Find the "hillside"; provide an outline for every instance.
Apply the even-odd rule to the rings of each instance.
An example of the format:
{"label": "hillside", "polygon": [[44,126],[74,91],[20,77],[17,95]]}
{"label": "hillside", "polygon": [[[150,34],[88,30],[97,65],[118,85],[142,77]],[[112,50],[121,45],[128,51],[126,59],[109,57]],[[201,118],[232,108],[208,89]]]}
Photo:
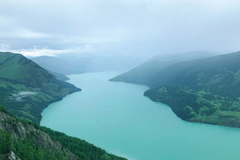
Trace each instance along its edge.
{"label": "hillside", "polygon": [[191,60],[204,58],[212,56],[213,54],[205,52],[197,51],[193,52],[177,54],[163,55],[156,56],[152,58],[140,65],[134,68],[127,72],[117,76],[111,79],[111,81],[118,81],[132,83],[148,85],[148,82],[151,81],[151,77],[155,75],[158,72],[164,69],[165,68],[177,63]]}
{"label": "hillside", "polygon": [[240,52],[230,54],[222,55],[204,59],[179,63],[171,66],[157,73],[147,84],[152,88],[144,93],[144,95],[150,97],[152,100],[168,104],[176,115],[185,120],[196,122],[215,124],[233,127],[240,127],[240,65],[239,61],[240,57]]}
{"label": "hillside", "polygon": [[70,137],[62,133],[54,131],[48,128],[39,126],[31,123],[20,120],[10,115],[0,106],[0,158],[3,159],[9,160],[8,156],[14,157],[18,160],[18,157],[23,160],[127,160],[124,158],[118,157],[107,153],[103,150],[83,140],[77,139],[79,138]]}
{"label": "hillside", "polygon": [[240,66],[239,60],[240,58],[240,52],[236,52],[236,53],[221,55],[203,59],[184,62],[178,63],[164,69],[156,73],[148,82],[148,86],[152,88],[164,85],[179,86],[187,86],[197,90],[201,89],[224,95],[235,96],[239,94],[239,88],[238,88],[240,77],[239,78],[240,70],[239,72]]}
{"label": "hillside", "polygon": [[[176,56],[176,57],[154,58],[148,61],[142,65],[128,72],[111,79],[113,81],[120,81],[143,84],[148,86],[151,88],[145,92],[144,95],[155,101],[164,103],[170,106],[174,113],[179,117],[184,120],[195,122],[207,123],[235,127],[240,127],[240,65],[239,61],[240,57],[240,52],[234,53],[187,61],[183,61],[184,57],[183,58]],[[181,58],[181,62],[175,63],[180,60]]]}
{"label": "hillside", "polygon": [[80,90],[73,85],[56,79],[53,75],[32,61],[19,54],[15,54],[7,52],[0,52],[0,105],[5,106],[6,109],[18,117],[30,120],[35,123],[39,124],[41,117],[41,112],[51,103],[60,100],[65,96],[72,93]]}
{"label": "hillside", "polygon": [[63,81],[71,80],[68,78],[68,77],[60,73],[55,72],[51,71],[48,71],[49,73],[53,75],[56,79]]}

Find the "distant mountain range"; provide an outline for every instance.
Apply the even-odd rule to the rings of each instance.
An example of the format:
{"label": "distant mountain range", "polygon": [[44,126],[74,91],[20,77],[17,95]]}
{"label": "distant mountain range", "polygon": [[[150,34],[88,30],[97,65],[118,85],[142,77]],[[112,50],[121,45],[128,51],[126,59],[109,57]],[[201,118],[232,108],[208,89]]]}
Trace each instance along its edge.
{"label": "distant mountain range", "polygon": [[[145,92],[144,95],[150,97],[152,100],[168,104],[176,115],[185,120],[189,121],[207,123],[235,127],[240,127],[240,62],[239,64],[240,56],[240,52],[222,55],[221,55],[200,59],[187,61],[183,61],[169,65],[165,65],[166,58],[162,58],[155,63],[152,63],[155,67],[148,62],[128,72],[111,79],[113,81],[121,81],[142,84],[149,86],[151,88]],[[144,70],[147,63],[149,65],[147,70]],[[157,63],[163,63],[160,65],[156,66]],[[156,60],[155,58],[150,61]]]}
{"label": "distant mountain range", "polygon": [[79,55],[72,55],[66,56],[53,57],[45,56],[35,57],[30,59],[35,62],[41,66],[42,67],[51,72],[60,73],[64,75],[75,74],[79,74],[89,72],[113,71],[119,70],[120,71],[127,70],[136,66],[143,61],[141,58],[120,57],[108,56],[92,56],[86,57]]}
{"label": "distant mountain range", "polygon": [[129,59],[112,57],[98,57],[100,56],[92,57],[71,56],[63,57],[54,57],[43,56],[39,57],[36,57],[31,59],[42,67],[50,71],[63,74],[64,75],[75,74],[79,74],[89,72],[111,71],[120,70],[126,70],[130,68],[134,67],[138,64],[136,63],[132,63],[133,60]]}
{"label": "distant mountain range", "polygon": [[60,100],[65,96],[69,94],[81,90],[73,85],[56,79],[54,76],[34,62],[26,58],[20,54],[15,54],[7,52],[0,52],[0,106],[4,106],[8,111],[19,117],[33,122],[39,124],[41,117],[41,112],[51,103]]}
{"label": "distant mountain range", "polygon": [[200,51],[194,51],[194,52],[174,54],[161,55],[153,57],[147,61],[140,65],[134,68],[127,72],[117,76],[114,78],[110,80],[115,81],[121,81],[131,83],[143,84],[148,86],[148,84],[152,82],[151,77],[158,72],[164,69],[165,68],[177,63],[180,62],[191,60],[204,58],[213,56],[213,54],[211,53]]}

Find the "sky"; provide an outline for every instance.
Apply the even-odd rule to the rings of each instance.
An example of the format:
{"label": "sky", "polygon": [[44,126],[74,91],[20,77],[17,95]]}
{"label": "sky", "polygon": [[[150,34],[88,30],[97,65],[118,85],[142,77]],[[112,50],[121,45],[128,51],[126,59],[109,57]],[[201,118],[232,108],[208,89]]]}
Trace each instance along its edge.
{"label": "sky", "polygon": [[116,55],[133,56],[151,56],[161,54],[190,52],[191,51],[204,51],[224,53],[236,51],[240,50],[240,0],[0,0],[0,51],[10,51],[20,53],[29,56],[35,56],[46,55],[53,56],[72,53],[82,55],[107,55],[112,56]]}

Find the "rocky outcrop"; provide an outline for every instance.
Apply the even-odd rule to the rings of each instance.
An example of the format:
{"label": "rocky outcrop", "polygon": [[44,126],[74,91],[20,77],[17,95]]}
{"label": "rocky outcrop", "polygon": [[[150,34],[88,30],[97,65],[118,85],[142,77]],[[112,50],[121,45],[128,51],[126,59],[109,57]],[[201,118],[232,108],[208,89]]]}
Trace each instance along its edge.
{"label": "rocky outcrop", "polygon": [[12,152],[6,154],[0,155],[0,160],[22,160],[20,158],[16,156],[14,152],[10,151]]}
{"label": "rocky outcrop", "polygon": [[[3,112],[0,112],[0,130],[5,131],[10,133],[13,141],[21,140],[25,140],[26,138],[30,136],[31,138],[35,143],[38,147],[44,150],[47,150],[52,153],[55,153],[59,151],[63,152],[69,160],[73,160],[77,159],[75,155],[70,152],[70,151],[66,149],[58,142],[53,141],[48,135],[40,130],[35,128],[32,124],[28,123],[23,123],[21,122],[17,119]],[[2,155],[6,157],[13,155],[15,154],[12,151],[11,153],[7,155]],[[17,160],[19,159],[14,159]]]}

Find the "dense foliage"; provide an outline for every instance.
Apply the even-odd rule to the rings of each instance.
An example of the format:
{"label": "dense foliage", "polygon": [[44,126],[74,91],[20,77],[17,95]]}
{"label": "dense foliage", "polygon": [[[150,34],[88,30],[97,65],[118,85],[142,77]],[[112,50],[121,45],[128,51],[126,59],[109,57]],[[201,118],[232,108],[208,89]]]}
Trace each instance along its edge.
{"label": "dense foliage", "polygon": [[0,130],[0,154],[3,154],[8,153],[11,149],[11,144],[12,142],[10,133]]}
{"label": "dense foliage", "polygon": [[232,96],[236,97],[236,96],[240,95],[240,88],[239,90],[240,82],[240,65],[239,61],[240,57],[240,52],[230,54],[222,55],[198,60],[183,62],[168,67],[154,75],[148,82],[151,88],[157,87],[165,85],[174,86],[187,86],[195,90],[202,90],[209,91],[215,94],[221,94],[224,96]]}
{"label": "dense foliage", "polygon": [[12,147],[12,151],[20,158],[24,160],[24,159],[29,160],[65,160],[66,158],[66,157],[61,151],[57,151],[54,153],[48,151],[48,150],[37,147],[39,146],[31,139],[30,135],[24,140],[18,140],[13,142]]}
{"label": "dense foliage", "polygon": [[240,52],[218,56],[205,59],[180,63],[167,68],[157,74],[151,84],[153,86],[159,86],[161,87],[152,88],[145,92],[145,95],[151,98],[152,100],[162,102],[168,104],[177,115],[184,120],[208,123],[236,127],[240,127],[240,65],[239,61],[240,57]]}
{"label": "dense foliage", "polygon": [[55,141],[59,141],[62,145],[80,158],[86,160],[127,160],[124,158],[118,157],[107,153],[103,150],[83,140],[76,138],[68,136],[65,134],[60,132],[54,131],[50,129],[45,127],[41,127],[40,129],[44,132],[48,134],[51,138],[51,139]]}
{"label": "dense foliage", "polygon": [[174,113],[181,118],[189,121],[206,123],[222,125],[234,127],[239,127],[240,121],[240,98],[236,99],[236,98],[229,97],[218,95],[208,92],[202,91],[204,90],[199,91],[195,91],[187,88],[165,86],[154,89],[150,89],[143,94],[155,101],[164,103],[170,106]]}
{"label": "dense foliage", "polygon": [[[0,114],[3,116],[0,122],[0,154],[8,153],[12,151],[20,158],[23,160],[63,160],[67,159],[88,160],[126,160],[125,158],[119,157],[108,153],[102,149],[95,146],[83,140],[76,138],[68,136],[65,134],[60,132],[54,131],[48,128],[40,126],[29,121],[21,120],[17,118],[10,116],[4,108],[0,107]],[[21,135],[26,134],[26,137]]]}
{"label": "dense foliage", "polygon": [[34,62],[30,60],[19,54],[15,54],[6,52],[0,52],[0,105],[4,106],[10,112],[17,116],[34,122],[39,123],[41,119],[41,111],[45,108],[51,103],[61,99],[65,96],[76,91],[80,90],[71,84],[58,80],[46,70],[42,68]]}

